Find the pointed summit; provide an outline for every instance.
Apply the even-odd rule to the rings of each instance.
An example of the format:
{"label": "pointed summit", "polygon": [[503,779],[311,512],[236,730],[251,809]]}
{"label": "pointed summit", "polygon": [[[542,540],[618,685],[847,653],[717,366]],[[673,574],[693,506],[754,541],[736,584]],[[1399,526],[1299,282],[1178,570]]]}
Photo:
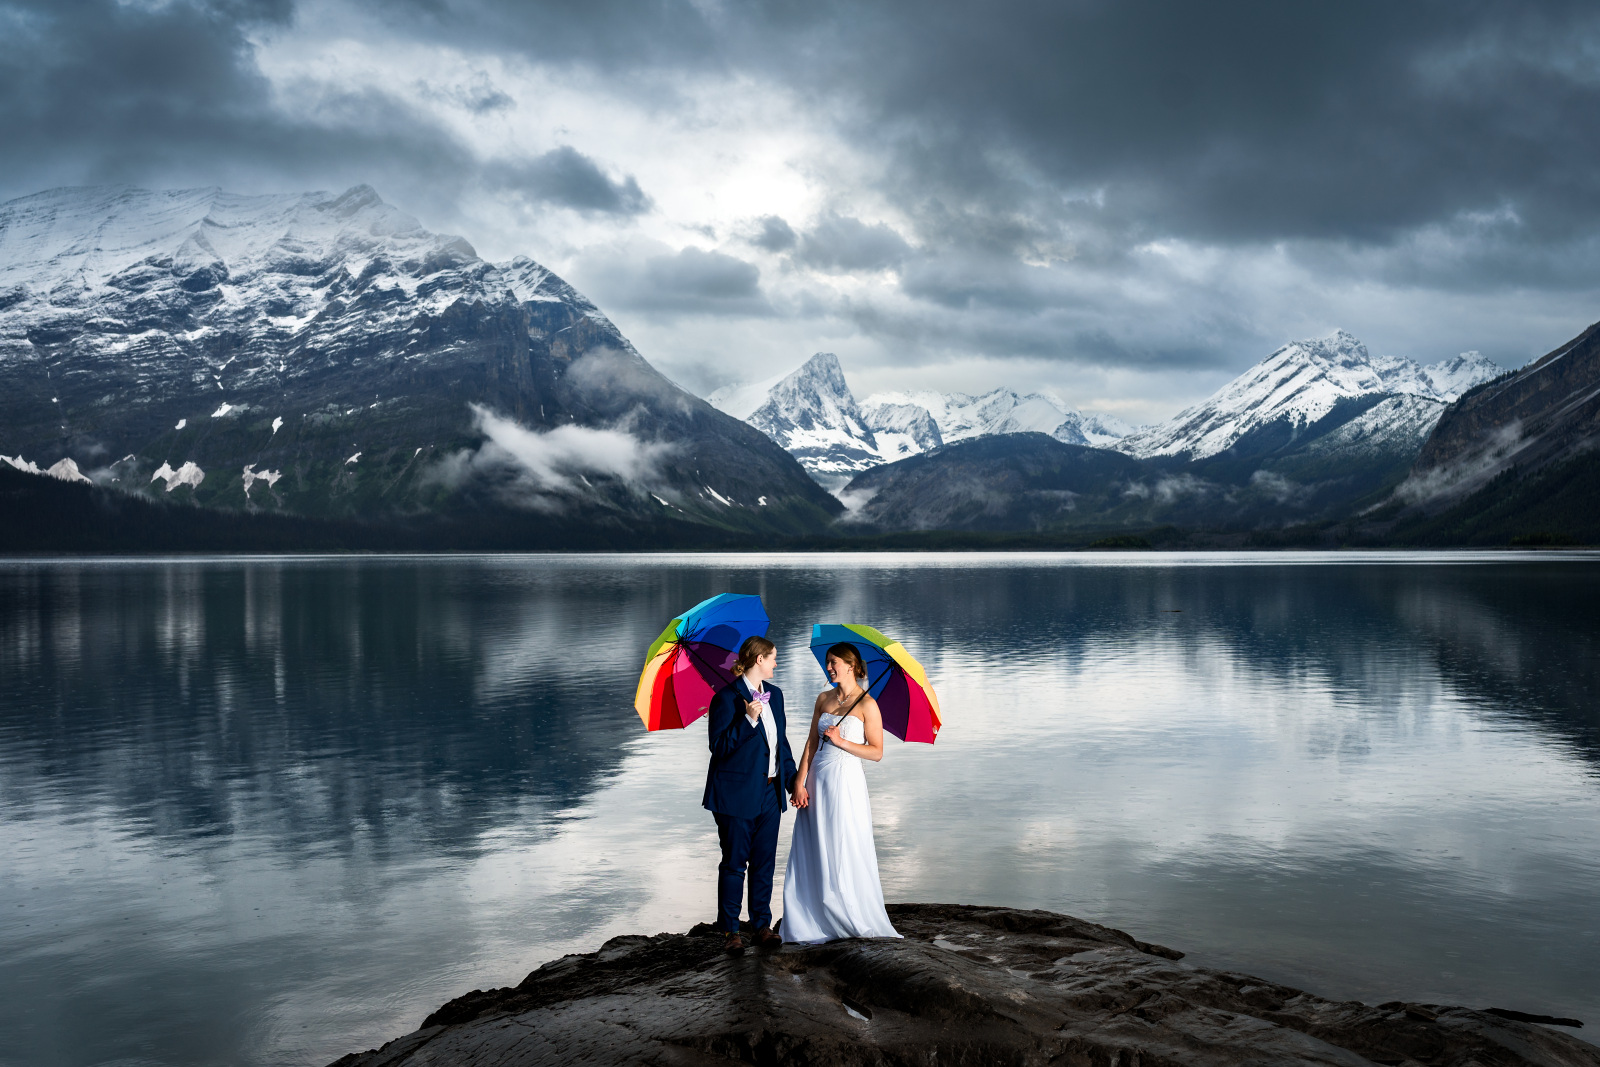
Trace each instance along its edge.
{"label": "pointed summit", "polygon": [[837,357],[832,353],[817,353],[799,368],[773,385],[760,405],[745,420],[787,449],[819,484],[831,489],[840,488],[858,473],[881,462],[876,440],[847,384]]}

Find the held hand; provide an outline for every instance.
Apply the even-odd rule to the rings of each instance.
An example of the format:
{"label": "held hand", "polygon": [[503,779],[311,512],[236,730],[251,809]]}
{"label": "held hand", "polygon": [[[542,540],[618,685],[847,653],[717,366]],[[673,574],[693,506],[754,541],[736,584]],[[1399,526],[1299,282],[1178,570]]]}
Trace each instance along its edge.
{"label": "held hand", "polygon": [[835,724],[824,732],[824,738],[838,747],[842,748],[841,741],[844,740],[842,737],[839,724]]}
{"label": "held hand", "polygon": [[797,785],[791,795],[791,802],[794,807],[798,809],[807,807],[809,804],[809,793],[804,785]]}

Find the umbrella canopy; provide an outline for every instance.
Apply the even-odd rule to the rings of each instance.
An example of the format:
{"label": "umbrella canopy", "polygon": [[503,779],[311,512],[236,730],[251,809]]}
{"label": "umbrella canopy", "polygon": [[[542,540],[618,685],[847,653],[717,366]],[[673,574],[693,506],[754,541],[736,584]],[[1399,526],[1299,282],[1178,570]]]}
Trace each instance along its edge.
{"label": "umbrella canopy", "polygon": [[901,740],[934,743],[941,724],[938,699],[920,663],[909,654],[902,645],[873,628],[857,624],[814,624],[810,646],[819,663],[826,671],[826,652],[833,645],[843,643],[853,645],[861,655],[867,670],[866,687],[879,705],[884,728]]}
{"label": "umbrella canopy", "polygon": [[648,730],[677,729],[689,725],[707,712],[713,694],[731,682],[739,648],[749,636],[765,636],[770,622],[758,595],[720,594],[699,603],[671,621],[649,648],[636,692],[635,707]]}

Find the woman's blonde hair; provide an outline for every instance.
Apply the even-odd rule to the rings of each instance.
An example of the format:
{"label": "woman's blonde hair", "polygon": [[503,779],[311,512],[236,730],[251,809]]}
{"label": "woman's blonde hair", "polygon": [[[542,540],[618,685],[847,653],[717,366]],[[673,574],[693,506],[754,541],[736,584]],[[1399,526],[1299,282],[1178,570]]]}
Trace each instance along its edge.
{"label": "woman's blonde hair", "polygon": [[740,648],[737,661],[731,670],[735,676],[742,676],[762,657],[776,649],[774,643],[762,636],[751,636],[744,641]]}
{"label": "woman's blonde hair", "polygon": [[840,643],[828,648],[825,658],[835,658],[847,664],[857,679],[866,677],[867,671],[864,661],[856,647],[849,643]]}

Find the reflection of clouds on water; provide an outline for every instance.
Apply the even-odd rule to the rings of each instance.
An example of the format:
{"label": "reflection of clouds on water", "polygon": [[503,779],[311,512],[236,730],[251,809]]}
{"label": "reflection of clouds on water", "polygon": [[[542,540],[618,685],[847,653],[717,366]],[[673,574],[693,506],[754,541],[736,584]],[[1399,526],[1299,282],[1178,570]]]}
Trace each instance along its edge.
{"label": "reflection of clouds on water", "polygon": [[[794,745],[803,744],[812,696],[827,684],[806,647],[812,621],[865,621],[904,641],[937,684],[946,722],[936,747],[895,742],[868,772],[884,887],[890,899],[965,900],[1050,907],[1101,919],[1226,964],[1352,996],[1501,1001],[1582,1017],[1596,1013],[1594,857],[1600,853],[1599,745],[1580,742],[1594,715],[1594,626],[1579,609],[1597,580],[1579,565],[1396,566],[1360,556],[1288,567],[1289,557],[1047,556],[500,557],[37,564],[0,568],[0,848],[24,859],[0,872],[0,1023],[22,1051],[73,1030],[64,1019],[104,1018],[78,1036],[84,1062],[136,1057],[147,1043],[170,1062],[322,1062],[409,1029],[442,1000],[474,987],[515,982],[537,963],[624,932],[681,929],[712,914],[717,836],[700,803],[706,760],[704,728],[645,735],[630,705],[644,647],[675,613],[718,591],[759,592],[772,614]],[[52,988],[48,1011],[29,991]]]}
{"label": "reflection of clouds on water", "polygon": [[[1430,646],[1378,637],[1351,654],[1325,658],[1301,650],[1297,670],[1282,671],[1222,630],[1202,627],[1091,638],[1069,654],[1016,649],[1005,659],[944,649],[929,668],[939,679],[948,723],[934,750],[896,744],[871,778],[886,890],[891,897],[1013,903],[1071,911],[1173,942],[1302,982],[1312,974],[1350,995],[1430,987],[1448,1002],[1493,998],[1517,935],[1505,935],[1447,981],[1426,971],[1462,930],[1438,918],[1503,914],[1536,899],[1587,925],[1595,916],[1586,895],[1600,850],[1600,805],[1589,766],[1532,734],[1505,734],[1440,676]],[[1302,924],[1344,912],[1332,950],[1345,968],[1306,965],[1302,950],[1325,954],[1330,947],[1306,941]],[[1195,910],[1196,879],[1210,886],[1231,882],[1230,922],[1216,922],[1209,906]],[[1567,960],[1559,994],[1569,998],[1595,974]],[[1375,960],[1389,960],[1388,984],[1354,981]],[[1289,922],[1277,891],[1285,882],[1299,886]],[[1347,871],[1320,883],[1301,874],[1343,863]],[[1523,964],[1519,980],[1537,981],[1540,964]],[[1236,900],[1250,898],[1261,913],[1241,913]],[[1359,893],[1369,910],[1340,907]]]}
{"label": "reflection of clouds on water", "polygon": [[[600,609],[590,600],[579,601],[544,597],[520,601],[500,625],[478,637],[475,696],[479,701],[493,703],[524,699],[529,687],[550,679],[589,675],[597,679],[622,678],[642,666],[642,653],[668,620],[663,619],[652,630],[647,617],[638,611]],[[631,708],[633,689],[631,684],[617,686],[612,695]]]}

